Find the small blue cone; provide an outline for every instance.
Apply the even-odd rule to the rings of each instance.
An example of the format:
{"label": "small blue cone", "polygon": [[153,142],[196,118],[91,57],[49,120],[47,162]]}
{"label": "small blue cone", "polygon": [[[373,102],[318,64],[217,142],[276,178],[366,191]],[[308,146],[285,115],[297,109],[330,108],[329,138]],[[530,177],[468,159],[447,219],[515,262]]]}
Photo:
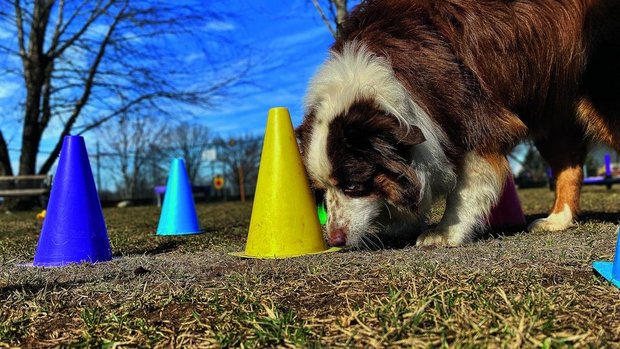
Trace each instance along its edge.
{"label": "small blue cone", "polygon": [[596,261],[593,263],[593,267],[598,273],[617,287],[620,288],[620,228],[618,233],[618,238],[616,246],[615,254],[613,262],[600,261]]}
{"label": "small blue cone", "polygon": [[110,261],[112,254],[102,210],[89,162],[84,140],[81,136],[65,136],[59,158],[58,167],[53,182],[46,214],[33,262],[33,266],[61,266],[73,263],[88,262],[92,263]]}
{"label": "small blue cone", "polygon": [[194,202],[191,187],[185,166],[184,160],[180,158],[175,158],[172,161],[161,213],[157,231],[157,235],[180,235],[197,234],[201,232],[199,226]]}

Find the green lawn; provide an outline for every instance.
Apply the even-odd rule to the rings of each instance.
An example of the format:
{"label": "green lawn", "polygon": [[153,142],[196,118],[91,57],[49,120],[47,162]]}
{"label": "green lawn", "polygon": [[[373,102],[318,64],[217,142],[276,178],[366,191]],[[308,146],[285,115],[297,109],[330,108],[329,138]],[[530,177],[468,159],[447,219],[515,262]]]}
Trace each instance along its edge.
{"label": "green lawn", "polygon": [[[33,212],[0,215],[0,345],[28,347],[123,347],[437,347],[620,347],[620,291],[592,273],[591,264],[594,260],[612,260],[616,239],[620,190],[587,187],[582,197],[583,221],[566,232],[499,234],[459,248],[421,250],[408,246],[371,251],[350,251],[283,260],[251,260],[232,257],[226,252],[243,250],[252,204],[229,203],[198,205],[198,213],[206,234],[184,237],[154,237],[159,211],[154,206],[104,210],[115,260],[97,265],[74,265],[62,268],[37,268],[18,266],[32,260],[40,228]],[[551,204],[554,194],[545,189],[534,189],[519,191],[528,219],[543,215]],[[442,209],[437,206],[432,218],[435,222]]]}

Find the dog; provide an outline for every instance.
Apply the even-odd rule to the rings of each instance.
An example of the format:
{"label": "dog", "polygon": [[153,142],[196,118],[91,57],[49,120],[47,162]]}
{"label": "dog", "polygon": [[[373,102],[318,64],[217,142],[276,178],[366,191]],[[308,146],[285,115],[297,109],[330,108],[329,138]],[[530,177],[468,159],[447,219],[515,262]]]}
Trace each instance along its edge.
{"label": "dog", "polygon": [[[313,188],[327,209],[326,239],[331,246],[360,246],[377,234],[417,234],[417,246],[457,246],[472,241],[485,225],[485,218],[500,194],[509,171],[506,156],[517,143],[530,136],[552,170],[556,181],[555,201],[549,215],[530,224],[530,231],[558,231],[570,227],[577,217],[584,159],[590,142],[596,139],[620,150],[620,0],[369,0],[361,3],[350,14],[327,59],[310,82],[305,101],[305,117],[297,131],[304,163]],[[442,218],[434,229],[423,230],[432,203],[439,198],[446,198],[446,208]]]}

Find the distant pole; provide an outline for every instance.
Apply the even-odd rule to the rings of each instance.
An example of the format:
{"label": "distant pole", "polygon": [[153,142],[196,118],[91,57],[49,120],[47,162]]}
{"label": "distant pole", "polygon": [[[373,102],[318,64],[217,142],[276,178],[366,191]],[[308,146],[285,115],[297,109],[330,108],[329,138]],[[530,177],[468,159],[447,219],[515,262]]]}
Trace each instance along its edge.
{"label": "distant pole", "polygon": [[242,203],[246,202],[245,201],[245,196],[244,179],[244,175],[243,166],[241,162],[240,161],[238,170],[239,174],[239,182],[240,198]]}
{"label": "distant pole", "polygon": [[151,173],[153,184],[154,187],[158,185],[159,184],[158,181],[156,168],[155,157],[153,156],[152,155],[150,160],[151,170],[152,173]]}
{"label": "distant pole", "polygon": [[610,154],[608,153],[606,154],[605,155],[605,167],[606,177],[610,177],[612,176],[611,159]]}

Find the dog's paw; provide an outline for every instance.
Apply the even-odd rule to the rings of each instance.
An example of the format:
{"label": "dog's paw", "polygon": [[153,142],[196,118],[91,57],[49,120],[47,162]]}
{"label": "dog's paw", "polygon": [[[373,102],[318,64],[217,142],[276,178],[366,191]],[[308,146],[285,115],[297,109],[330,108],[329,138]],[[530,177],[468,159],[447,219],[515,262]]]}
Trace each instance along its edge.
{"label": "dog's paw", "polygon": [[450,231],[435,228],[435,229],[428,230],[419,236],[416,243],[416,246],[421,247],[452,247],[462,245],[463,241],[462,236],[449,232]]}
{"label": "dog's paw", "polygon": [[569,228],[574,225],[573,214],[568,205],[565,205],[563,210],[560,212],[550,214],[548,217],[539,219],[536,220],[529,225],[528,230],[531,232],[554,231],[558,231],[563,230]]}
{"label": "dog's paw", "polygon": [[550,215],[550,217],[538,219],[532,222],[528,227],[528,231],[533,232],[541,232],[548,231],[546,232],[556,231],[560,231],[572,227],[574,224],[572,220],[562,220],[554,219]]}

